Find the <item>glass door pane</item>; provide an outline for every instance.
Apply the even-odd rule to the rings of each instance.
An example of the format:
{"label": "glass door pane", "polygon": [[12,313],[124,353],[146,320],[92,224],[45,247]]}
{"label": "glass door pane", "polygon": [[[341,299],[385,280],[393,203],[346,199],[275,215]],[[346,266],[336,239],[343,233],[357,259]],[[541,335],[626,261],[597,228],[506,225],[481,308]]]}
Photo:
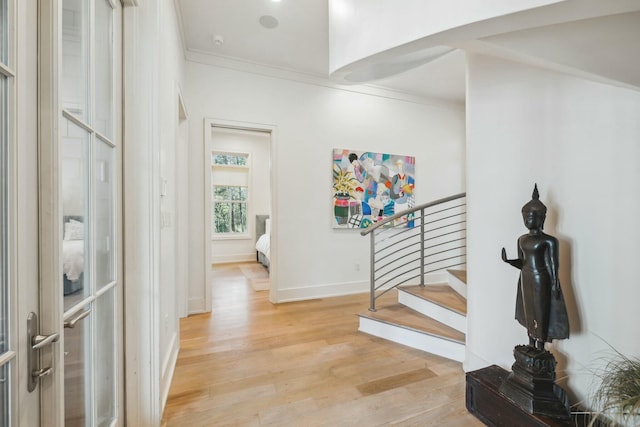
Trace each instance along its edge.
{"label": "glass door pane", "polygon": [[2,0],[0,3],[0,25],[2,29],[0,32],[0,62],[6,65],[8,61],[8,23],[9,25],[8,16],[8,4],[6,0]]}
{"label": "glass door pane", "polygon": [[[91,376],[85,374],[91,370],[91,314],[69,327],[65,323],[64,336],[64,372],[65,402],[65,427],[80,427],[91,426]],[[86,311],[90,307],[85,307]]]}
{"label": "glass door pane", "polygon": [[60,144],[61,148],[61,181],[63,222],[62,262],[63,278],[64,311],[68,310],[91,294],[89,263],[90,259],[89,244],[90,231],[89,216],[89,182],[90,134],[85,130],[67,119],[63,119],[62,124]]}
{"label": "glass door pane", "polygon": [[94,182],[95,212],[95,263],[96,285],[98,290],[112,283],[115,279],[115,253],[114,248],[115,238],[114,209],[115,205],[114,194],[115,189],[114,176],[114,148],[109,144],[97,138],[95,147]]}
{"label": "glass door pane", "polygon": [[113,113],[113,25],[113,10],[108,0],[96,0],[95,7],[95,90],[95,127],[98,132],[108,138],[113,138],[113,123],[112,119]]}
{"label": "glass door pane", "polygon": [[116,359],[117,342],[116,337],[116,286],[99,296],[95,303],[96,337],[95,348],[95,388],[96,392],[95,399],[97,423],[97,427],[110,426],[112,421],[116,419]]}
{"label": "glass door pane", "polygon": [[90,122],[89,99],[89,7],[90,2],[83,0],[63,0],[62,33],[62,80],[61,99],[63,108],[85,122]]}

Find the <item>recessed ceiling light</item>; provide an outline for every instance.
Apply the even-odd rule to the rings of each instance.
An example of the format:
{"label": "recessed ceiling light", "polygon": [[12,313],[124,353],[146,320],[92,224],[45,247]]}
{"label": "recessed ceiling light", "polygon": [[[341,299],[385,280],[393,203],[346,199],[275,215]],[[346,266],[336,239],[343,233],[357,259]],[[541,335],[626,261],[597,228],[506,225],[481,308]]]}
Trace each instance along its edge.
{"label": "recessed ceiling light", "polygon": [[281,1],[282,0],[273,0],[271,1],[277,3]]}
{"label": "recessed ceiling light", "polygon": [[268,29],[272,29],[277,27],[279,24],[278,20],[274,17],[269,15],[265,15],[259,18],[259,23],[264,27]]}

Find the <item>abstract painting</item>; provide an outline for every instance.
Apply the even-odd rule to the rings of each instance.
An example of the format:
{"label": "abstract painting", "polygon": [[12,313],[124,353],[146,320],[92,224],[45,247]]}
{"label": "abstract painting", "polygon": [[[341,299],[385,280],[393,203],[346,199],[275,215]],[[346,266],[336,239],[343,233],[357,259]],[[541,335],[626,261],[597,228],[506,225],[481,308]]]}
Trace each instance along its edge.
{"label": "abstract painting", "polygon": [[[332,202],[333,228],[366,228],[395,214],[415,207],[415,158],[411,156],[366,152],[344,149],[333,149],[333,198]],[[408,227],[412,226],[411,216],[402,216],[396,222],[406,222]]]}

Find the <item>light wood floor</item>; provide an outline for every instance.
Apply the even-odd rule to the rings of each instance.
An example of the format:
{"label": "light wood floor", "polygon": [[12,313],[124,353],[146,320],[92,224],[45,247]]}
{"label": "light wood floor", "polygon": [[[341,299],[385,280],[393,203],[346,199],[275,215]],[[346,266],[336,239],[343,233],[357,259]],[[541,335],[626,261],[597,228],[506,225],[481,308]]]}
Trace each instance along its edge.
{"label": "light wood floor", "polygon": [[162,423],[165,427],[233,426],[483,426],[480,422],[466,411],[464,401],[464,375],[461,364],[357,332],[358,322],[356,313],[368,306],[367,294],[274,305],[268,302],[268,291],[253,291],[239,264],[214,267],[213,310],[211,314],[193,316],[181,321],[181,348]]}

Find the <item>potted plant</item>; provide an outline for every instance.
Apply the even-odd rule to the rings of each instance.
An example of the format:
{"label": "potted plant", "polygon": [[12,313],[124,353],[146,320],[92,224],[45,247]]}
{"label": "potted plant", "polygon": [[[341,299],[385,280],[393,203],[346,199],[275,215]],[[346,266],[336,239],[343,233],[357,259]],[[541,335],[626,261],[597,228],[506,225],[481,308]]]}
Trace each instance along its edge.
{"label": "potted plant", "polygon": [[640,358],[634,358],[628,357],[616,351],[616,355],[606,363],[603,369],[597,371],[596,375],[601,381],[594,394],[594,404],[599,408],[599,412],[592,420],[590,425],[606,424],[617,426],[640,426]]}

